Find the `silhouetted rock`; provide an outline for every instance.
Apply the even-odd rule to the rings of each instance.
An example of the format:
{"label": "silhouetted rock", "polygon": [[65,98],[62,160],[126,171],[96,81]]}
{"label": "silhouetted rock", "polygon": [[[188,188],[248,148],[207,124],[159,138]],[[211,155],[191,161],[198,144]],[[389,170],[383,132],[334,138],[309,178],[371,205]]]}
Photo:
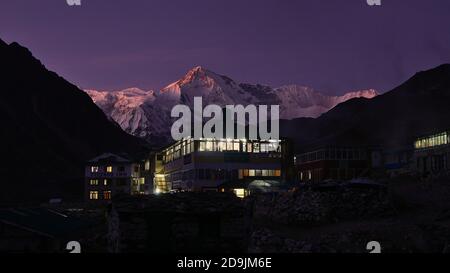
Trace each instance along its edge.
{"label": "silhouetted rock", "polygon": [[0,149],[4,162],[0,168],[0,174],[2,178],[2,190],[0,194],[0,202],[31,202],[47,200],[51,197],[82,198],[83,183],[81,179],[84,175],[82,166],[86,160],[103,152],[139,152],[142,148],[140,141],[124,132],[107,118],[86,93],[53,72],[49,71],[25,48],[16,43],[8,45],[1,40],[0,45],[0,115],[1,137]]}
{"label": "silhouetted rock", "polygon": [[413,142],[417,136],[441,131],[450,128],[450,77],[450,64],[445,64],[433,69],[418,73],[403,84],[389,92],[371,99],[353,99],[343,103],[316,119],[307,119],[303,118],[289,121],[282,121],[280,128],[282,136],[289,137],[295,140],[297,150],[302,151],[326,144],[331,145],[374,145],[412,147]]}

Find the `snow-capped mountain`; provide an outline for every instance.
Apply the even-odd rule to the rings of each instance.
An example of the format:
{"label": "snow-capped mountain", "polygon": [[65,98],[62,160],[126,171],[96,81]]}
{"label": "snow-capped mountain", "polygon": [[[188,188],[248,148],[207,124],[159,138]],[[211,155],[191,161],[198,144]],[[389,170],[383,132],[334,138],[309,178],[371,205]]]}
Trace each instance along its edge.
{"label": "snow-capped mountain", "polygon": [[355,98],[360,98],[362,97],[370,99],[378,95],[376,91],[372,89],[353,92],[349,92],[341,96],[328,96],[318,92],[311,88],[295,85],[288,85],[275,89],[275,92],[280,100],[280,118],[285,119],[291,119],[301,117],[311,117],[315,118],[335,107],[337,105],[348,100]]}
{"label": "snow-capped mountain", "polygon": [[229,78],[201,67],[195,67],[182,78],[157,92],[151,91],[146,91],[136,88],[132,88],[113,92],[90,90],[86,90],[93,100],[104,112],[121,126],[128,133],[147,139],[157,136],[166,137],[170,135],[171,122],[170,111],[175,104],[185,104],[192,107],[194,97],[199,96],[203,97],[203,105],[214,104],[223,106],[231,104],[235,105],[239,104],[246,105],[250,104],[261,105],[280,105],[280,119],[292,119],[302,117],[311,117],[315,118],[328,111],[340,103],[350,99],[359,97],[372,98],[378,94],[373,89],[347,93],[342,96],[328,96],[320,93],[311,88],[295,85],[291,85],[275,88],[263,85],[240,84]]}
{"label": "snow-capped mountain", "polygon": [[149,122],[146,111],[147,107],[146,105],[152,103],[155,99],[154,91],[145,91],[138,88],[130,88],[125,90],[109,92],[107,91],[85,90],[86,92],[92,99],[105,113],[109,117],[119,124],[123,130],[133,135],[145,138],[147,135],[145,128],[149,128],[151,122]]}

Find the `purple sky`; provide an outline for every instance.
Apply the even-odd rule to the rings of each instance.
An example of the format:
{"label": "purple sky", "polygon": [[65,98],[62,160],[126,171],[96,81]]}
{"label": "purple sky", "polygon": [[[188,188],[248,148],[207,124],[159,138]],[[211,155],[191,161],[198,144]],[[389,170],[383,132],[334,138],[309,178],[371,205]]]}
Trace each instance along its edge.
{"label": "purple sky", "polygon": [[118,89],[135,86],[145,89],[158,89],[181,77],[192,67],[200,65],[241,82],[268,84],[275,87],[286,84],[298,84],[310,86],[329,94],[337,94],[345,91],[369,88],[387,91],[405,80],[417,71],[431,68],[450,61],[450,0],[382,0],[382,7],[369,7],[364,0],[83,0],[81,7],[69,7],[64,0],[1,0],[0,5],[0,38],[8,42],[17,41],[26,46],[48,67],[83,88],[106,89]]}

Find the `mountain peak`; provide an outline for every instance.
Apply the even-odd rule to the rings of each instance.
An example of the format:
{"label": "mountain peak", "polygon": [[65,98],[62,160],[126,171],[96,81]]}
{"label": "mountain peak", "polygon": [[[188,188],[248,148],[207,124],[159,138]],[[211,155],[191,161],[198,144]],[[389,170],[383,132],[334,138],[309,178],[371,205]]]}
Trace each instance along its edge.
{"label": "mountain peak", "polygon": [[189,71],[196,72],[200,72],[208,70],[206,69],[201,66],[197,66],[193,68]]}
{"label": "mountain peak", "polygon": [[186,75],[181,79],[179,83],[181,84],[185,84],[197,81],[205,82],[208,78],[214,78],[217,74],[209,70],[208,70],[201,66],[197,66],[192,69],[188,71]]}

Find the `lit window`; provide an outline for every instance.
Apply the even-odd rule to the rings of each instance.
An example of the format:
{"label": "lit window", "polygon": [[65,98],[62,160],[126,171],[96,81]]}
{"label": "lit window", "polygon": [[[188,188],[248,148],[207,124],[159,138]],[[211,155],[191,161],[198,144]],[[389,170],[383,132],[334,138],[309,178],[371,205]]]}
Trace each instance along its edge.
{"label": "lit window", "polygon": [[92,166],[91,169],[91,173],[97,173],[99,171],[99,167],[97,166]]}
{"label": "lit window", "polygon": [[207,141],[206,144],[206,151],[213,151],[213,142],[211,141]]}
{"label": "lit window", "polygon": [[199,151],[204,152],[202,151],[206,151],[206,143],[203,141],[200,142]]}
{"label": "lit window", "polygon": [[229,151],[232,151],[233,149],[233,142],[229,141],[227,143],[227,149],[225,150]]}
{"label": "lit window", "polygon": [[111,166],[107,166],[106,170],[108,174],[109,173],[112,173],[113,169],[113,167]]}
{"label": "lit window", "polygon": [[247,146],[245,142],[242,144],[242,152],[247,152]]}
{"label": "lit window", "polygon": [[250,177],[254,177],[255,175],[255,170],[249,170],[249,175]]}
{"label": "lit window", "polygon": [[226,151],[226,142],[224,141],[220,141],[218,144],[218,150],[221,151]]}
{"label": "lit window", "polygon": [[108,179],[104,179],[104,184],[103,182],[104,186],[108,186],[109,182]]}
{"label": "lit window", "polygon": [[262,176],[266,177],[269,176],[269,171],[267,170],[262,170]]}
{"label": "lit window", "polygon": [[104,191],[103,194],[103,198],[106,200],[110,200],[111,198],[111,191]]}
{"label": "lit window", "polygon": [[245,189],[235,189],[233,190],[236,196],[240,198],[244,198],[245,196]]}
{"label": "lit window", "polygon": [[258,143],[254,143],[253,146],[253,152],[255,153],[259,153],[260,151],[260,144]]}
{"label": "lit window", "polygon": [[148,171],[150,170],[150,162],[148,159],[145,163],[145,170]]}
{"label": "lit window", "polygon": [[240,143],[238,142],[234,142],[233,149],[235,151],[240,151]]}
{"label": "lit window", "polygon": [[261,153],[265,153],[269,151],[268,149],[268,145],[270,144],[262,144],[260,145],[261,151]]}
{"label": "lit window", "polygon": [[247,152],[251,153],[252,151],[252,143],[247,143]]}
{"label": "lit window", "polygon": [[191,147],[191,140],[187,141],[185,143],[185,154],[190,154],[192,152]]}
{"label": "lit window", "polygon": [[246,169],[244,171],[244,177],[248,177],[249,175],[249,171],[250,170]]}
{"label": "lit window", "polygon": [[98,180],[94,179],[93,179],[91,180],[90,181],[90,185],[94,185],[92,186],[97,185],[98,185]]}
{"label": "lit window", "polygon": [[93,200],[97,200],[98,198],[98,191],[90,191],[90,199]]}
{"label": "lit window", "polygon": [[275,170],[274,176],[279,177],[281,176],[281,170]]}

